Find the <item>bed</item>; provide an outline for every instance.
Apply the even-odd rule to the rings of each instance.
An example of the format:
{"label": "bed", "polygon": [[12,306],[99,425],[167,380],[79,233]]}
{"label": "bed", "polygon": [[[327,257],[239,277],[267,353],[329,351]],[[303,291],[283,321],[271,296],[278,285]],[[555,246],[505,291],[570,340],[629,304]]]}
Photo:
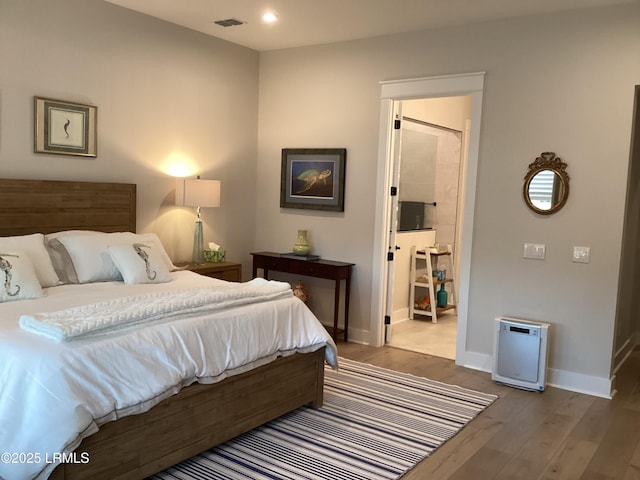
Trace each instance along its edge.
{"label": "bed", "polygon": [[[28,281],[22,281],[24,300],[0,302],[0,341],[3,352],[13,352],[3,363],[15,363],[15,371],[32,368],[31,363],[49,366],[51,375],[26,382],[28,375],[15,377],[0,369],[3,390],[0,394],[0,441],[8,439],[20,416],[13,409],[24,409],[23,416],[43,429],[35,435],[47,439],[58,436],[58,430],[79,430],[76,439],[57,449],[48,443],[42,452],[28,443],[15,443],[20,451],[14,452],[3,443],[2,448],[14,456],[0,461],[0,478],[98,479],[141,479],[303,405],[322,406],[324,362],[335,364],[335,343],[304,305],[276,282],[234,284],[168,268],[170,278],[162,283],[140,284],[127,266],[118,262],[121,245],[110,245],[109,251],[124,280],[94,281],[78,260],[76,283],[41,288],[45,297],[29,298]],[[119,233],[135,232],[136,186],[129,184],[0,179],[0,238],[44,234],[47,242],[56,239],[73,255],[79,247],[106,238],[96,234],[81,234],[77,231],[97,231],[117,236],[122,235],[155,246],[152,234]],[[49,418],[35,421],[28,408],[44,401],[13,397],[12,411],[2,410],[9,402],[1,396],[11,382],[26,390],[34,386],[56,393],[58,388],[85,395],[81,388],[97,392],[95,399],[62,401],[71,405],[72,412],[55,413],[53,400],[50,418],[73,418],[72,422],[53,422]],[[135,391],[157,388],[155,377],[176,384],[124,409],[116,405],[87,422],[85,411],[109,401],[111,388]],[[157,305],[182,305],[187,301],[189,310],[172,310],[167,317],[139,326],[117,324],[127,315],[103,312],[118,312],[116,304],[136,305],[135,319],[146,304],[156,315]],[[148,374],[134,370],[135,389],[119,374],[120,384],[101,383],[104,373],[92,374],[94,368],[109,367],[108,372],[133,372],[119,342],[129,345],[137,362],[150,363],[148,354],[134,355],[140,351],[159,356]],[[247,333],[240,335],[243,321],[253,317],[267,342],[246,344]],[[70,313],[98,318],[101,326],[112,321],[107,331],[78,328],[86,322],[64,323]],[[222,334],[205,330],[223,324],[236,347],[210,346],[201,339],[218,339]],[[166,260],[153,248],[149,253],[146,274],[168,274],[159,266]],[[170,356],[185,357],[190,373],[179,372],[173,364],[166,368],[156,366]],[[55,331],[27,331],[33,327],[48,327],[59,312],[64,328],[57,324]],[[184,350],[173,347],[163,350],[154,343],[160,338],[162,345],[184,344]],[[5,283],[5,295],[18,294],[17,287]],[[208,366],[217,356],[226,359],[224,365]],[[106,361],[106,349],[118,352],[116,359]],[[84,423],[76,424],[75,410],[83,412]],[[209,302],[212,295],[224,301],[213,308]],[[53,361],[62,358],[70,367],[58,368]],[[254,296],[258,290],[268,297],[247,297],[249,289]],[[72,231],[68,236],[49,235],[61,231]],[[61,381],[70,376],[70,387]],[[185,338],[194,338],[194,346]],[[192,303],[202,296],[202,303]],[[88,305],[93,313],[85,313]]]}

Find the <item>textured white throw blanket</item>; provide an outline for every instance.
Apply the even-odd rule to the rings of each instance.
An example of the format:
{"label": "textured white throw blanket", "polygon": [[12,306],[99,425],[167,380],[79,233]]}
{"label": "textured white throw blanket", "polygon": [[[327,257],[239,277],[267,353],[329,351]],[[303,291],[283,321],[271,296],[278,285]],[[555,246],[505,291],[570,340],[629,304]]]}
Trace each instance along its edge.
{"label": "textured white throw blanket", "polygon": [[143,324],[172,320],[179,316],[183,317],[210,312],[229,307],[287,297],[292,295],[291,286],[287,283],[256,278],[248,282],[225,288],[194,288],[165,292],[157,292],[111,299],[107,301],[46,313],[37,313],[21,316],[19,320],[20,327],[25,330],[45,337],[60,343],[112,332]]}

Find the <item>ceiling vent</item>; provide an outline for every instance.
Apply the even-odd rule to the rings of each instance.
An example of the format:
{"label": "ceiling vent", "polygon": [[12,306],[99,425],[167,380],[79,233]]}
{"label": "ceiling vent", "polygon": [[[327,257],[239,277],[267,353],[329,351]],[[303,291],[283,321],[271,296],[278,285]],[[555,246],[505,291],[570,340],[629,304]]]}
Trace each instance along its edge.
{"label": "ceiling vent", "polygon": [[242,21],[234,18],[230,18],[228,19],[215,21],[214,23],[223,27],[228,27],[241,25],[246,23]]}

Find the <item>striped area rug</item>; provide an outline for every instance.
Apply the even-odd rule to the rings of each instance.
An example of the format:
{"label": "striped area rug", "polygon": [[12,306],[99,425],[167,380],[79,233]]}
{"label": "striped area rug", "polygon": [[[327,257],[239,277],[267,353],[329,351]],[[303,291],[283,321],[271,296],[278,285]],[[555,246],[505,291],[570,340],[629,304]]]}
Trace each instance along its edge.
{"label": "striped area rug", "polygon": [[230,480],[388,480],[397,479],[449,439],[498,397],[341,358],[338,372],[326,368],[324,406],[319,409],[303,407],[151,477],[155,480],[225,479]]}

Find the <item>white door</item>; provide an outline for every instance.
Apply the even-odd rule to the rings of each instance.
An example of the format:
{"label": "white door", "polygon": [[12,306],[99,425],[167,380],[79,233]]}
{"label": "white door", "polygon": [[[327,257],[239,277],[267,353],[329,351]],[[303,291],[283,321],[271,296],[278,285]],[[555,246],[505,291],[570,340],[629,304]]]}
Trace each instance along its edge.
{"label": "white door", "polygon": [[391,338],[391,319],[393,311],[394,262],[395,254],[397,248],[396,241],[396,231],[398,211],[398,194],[400,174],[402,131],[401,125],[402,113],[402,101],[393,102],[394,120],[391,142],[392,158],[392,179],[391,186],[388,193],[390,197],[389,205],[390,211],[388,217],[390,219],[388,227],[388,239],[387,243],[388,247],[387,258],[387,285],[385,315],[385,342],[389,342]]}

